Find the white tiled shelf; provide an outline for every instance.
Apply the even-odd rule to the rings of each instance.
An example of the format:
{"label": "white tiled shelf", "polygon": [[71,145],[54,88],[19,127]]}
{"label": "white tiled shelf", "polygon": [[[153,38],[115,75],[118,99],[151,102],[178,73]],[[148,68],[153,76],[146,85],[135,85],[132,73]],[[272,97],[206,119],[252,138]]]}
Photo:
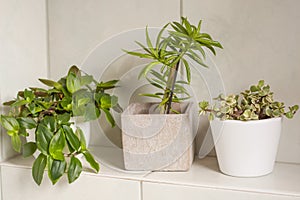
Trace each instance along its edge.
{"label": "white tiled shelf", "polygon": [[208,157],[202,160],[196,159],[190,171],[186,172],[133,172],[125,171],[123,167],[122,151],[114,148],[100,147],[94,147],[92,150],[97,158],[101,163],[101,168],[100,173],[96,174],[87,169],[83,172],[81,176],[75,183],[68,185],[65,177],[54,186],[52,186],[46,175],[41,186],[36,186],[31,177],[31,166],[34,159],[24,159],[19,156],[1,163],[2,200],[27,199],[71,199],[91,199],[97,197],[110,200],[125,199],[131,200],[170,199],[174,200],[185,199],[213,199],[217,200],[226,199],[259,199],[263,200],[276,199],[281,200],[300,199],[300,165],[296,164],[278,163],[277,162],[273,173],[266,176],[255,178],[239,178],[227,176],[219,172],[217,162],[214,157]]}

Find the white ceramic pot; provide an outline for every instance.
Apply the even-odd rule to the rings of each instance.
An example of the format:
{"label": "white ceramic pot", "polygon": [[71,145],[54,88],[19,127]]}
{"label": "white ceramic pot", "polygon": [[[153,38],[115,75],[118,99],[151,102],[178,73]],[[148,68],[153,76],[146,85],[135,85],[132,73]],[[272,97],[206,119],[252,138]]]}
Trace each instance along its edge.
{"label": "white ceramic pot", "polygon": [[261,176],[272,173],[276,157],[281,130],[282,118],[271,118],[272,119],[246,121],[230,120],[221,121],[219,120],[214,120],[215,126],[219,127],[213,133],[218,162],[220,169],[224,174],[240,177],[252,177]]}
{"label": "white ceramic pot", "polygon": [[[72,117],[70,121],[75,123],[71,125],[71,127],[75,133],[77,127],[81,128],[82,132],[83,131],[85,138],[87,147],[89,145],[90,137],[90,122],[84,122],[82,117]],[[27,142],[35,142],[35,129],[31,129],[33,130],[28,130],[29,134],[29,136],[25,138]],[[41,151],[37,150],[36,151],[33,155],[36,159],[37,158]],[[67,147],[66,146],[65,151],[67,151]]]}

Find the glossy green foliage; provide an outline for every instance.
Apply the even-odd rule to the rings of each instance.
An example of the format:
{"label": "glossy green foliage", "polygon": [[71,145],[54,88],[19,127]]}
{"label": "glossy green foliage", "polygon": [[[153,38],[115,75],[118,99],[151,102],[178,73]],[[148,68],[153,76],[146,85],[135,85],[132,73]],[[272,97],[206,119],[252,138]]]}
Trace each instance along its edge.
{"label": "glossy green foliage", "polygon": [[227,96],[221,95],[215,99],[219,101],[219,106],[210,106],[207,101],[203,101],[199,103],[200,111],[200,115],[205,115],[208,111],[209,115],[209,119],[212,120],[215,116],[224,120],[240,120],[244,121],[253,120],[258,120],[279,117],[284,116],[291,119],[299,108],[300,106],[296,105],[289,107],[287,111],[283,102],[274,101],[273,96],[273,92],[271,92],[269,85],[265,85],[264,81],[260,80],[257,85],[252,85],[249,89],[242,92],[238,95],[231,95]]}
{"label": "glossy green foliage", "polygon": [[[108,93],[106,91],[115,88],[118,81],[114,80],[106,82],[97,82],[93,77],[82,72],[76,66],[72,66],[69,70],[67,75],[58,81],[43,79],[38,79],[44,84],[49,87],[48,89],[40,88],[29,88],[19,92],[14,100],[5,103],[3,104],[11,108],[9,114],[0,116],[0,122],[3,128],[7,130],[7,134],[11,137],[12,146],[18,152],[22,152],[23,157],[28,157],[34,154],[37,149],[40,153],[33,165],[32,175],[36,183],[40,185],[43,178],[44,171],[47,166],[48,172],[48,176],[54,185],[59,180],[64,173],[66,173],[70,184],[78,178],[82,170],[82,165],[80,160],[76,156],[82,154],[93,169],[97,172],[99,171],[99,165],[87,148],[86,142],[82,130],[79,128],[73,130],[70,126],[74,123],[71,120],[72,117],[80,117],[87,121],[96,120],[103,112],[111,126],[115,126],[115,121],[111,112],[113,108],[117,111],[121,111],[117,97]],[[35,141],[29,142],[22,144],[21,138],[29,136],[29,134],[34,134]],[[29,131],[31,128],[35,132]],[[70,159],[65,158],[70,157]]]}
{"label": "glossy green foliage", "polygon": [[[200,20],[197,26],[190,23],[186,18],[182,17],[180,22],[174,22],[166,24],[160,31],[156,39],[155,43],[151,41],[147,27],[146,30],[146,39],[147,45],[141,44],[140,42],[136,42],[143,52],[138,51],[134,52],[130,51],[125,51],[131,55],[143,58],[150,59],[150,62],[141,70],[139,77],[145,77],[151,85],[152,85],[161,91],[153,94],[141,94],[150,97],[158,98],[160,102],[161,113],[169,114],[172,109],[170,105],[173,102],[180,102],[190,97],[190,96],[184,86],[191,83],[191,70],[189,62],[189,58],[201,66],[208,67],[204,62],[206,56],[204,48],[209,49],[214,54],[216,55],[215,48],[222,48],[221,44],[213,39],[209,34],[201,32],[201,22]],[[180,70],[180,67],[184,67],[185,75],[184,80],[177,80],[177,75]],[[171,30],[166,31],[167,27]]]}

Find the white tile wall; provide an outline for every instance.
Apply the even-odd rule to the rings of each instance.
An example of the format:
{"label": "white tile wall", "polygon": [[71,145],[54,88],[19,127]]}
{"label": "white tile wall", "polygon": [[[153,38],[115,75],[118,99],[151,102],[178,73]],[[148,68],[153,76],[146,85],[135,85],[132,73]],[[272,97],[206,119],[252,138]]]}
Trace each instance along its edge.
{"label": "white tile wall", "polygon": [[[183,0],[183,14],[196,23],[199,19],[203,19],[203,30],[209,33],[216,39],[220,41],[224,47],[224,50],[217,51],[217,56],[215,62],[219,68],[228,93],[234,93],[242,90],[261,79],[265,79],[275,93],[275,98],[281,101],[285,101],[287,105],[300,104],[300,69],[299,60],[300,50],[298,46],[300,42],[300,23],[297,22],[300,17],[299,6],[300,8],[300,1],[296,0],[281,1],[279,0],[254,0],[250,1],[228,0],[218,1],[220,0]],[[292,121],[284,120],[283,129],[277,160],[280,161],[300,163],[300,126],[299,124],[300,118],[299,112]]]}
{"label": "white tile wall", "polygon": [[[47,77],[47,53],[46,4],[46,0],[28,0],[24,1],[16,0],[0,0],[0,72],[0,94],[1,112],[3,111],[2,102],[14,98],[18,90],[23,89],[29,86],[33,86],[39,84],[37,80],[38,77]],[[10,147],[10,140],[6,136],[1,134],[1,159],[4,159],[14,154]]]}
{"label": "white tile wall", "polygon": [[37,186],[34,182],[31,176],[31,169],[2,166],[1,168],[2,174],[2,180],[6,183],[2,185],[3,195],[3,199],[8,200],[28,199],[34,200],[38,200],[42,199],[47,200],[58,199],[56,200],[72,199],[76,200],[91,199],[101,199],[118,200],[123,199],[140,200],[140,185],[139,181],[128,180],[103,177],[81,174],[81,177],[77,181],[72,184],[68,184],[65,175],[54,187],[47,178],[47,174],[45,172],[45,177],[41,185]]}
{"label": "white tile wall", "polygon": [[164,199],[180,200],[184,199],[195,200],[201,199],[220,200],[228,199],[235,200],[252,200],[256,199],[265,200],[299,200],[299,197],[280,195],[269,194],[255,193],[251,193],[243,191],[221,190],[223,189],[208,188],[187,186],[167,184],[151,183],[143,183],[143,200],[153,200],[151,199],[160,200],[166,200]]}

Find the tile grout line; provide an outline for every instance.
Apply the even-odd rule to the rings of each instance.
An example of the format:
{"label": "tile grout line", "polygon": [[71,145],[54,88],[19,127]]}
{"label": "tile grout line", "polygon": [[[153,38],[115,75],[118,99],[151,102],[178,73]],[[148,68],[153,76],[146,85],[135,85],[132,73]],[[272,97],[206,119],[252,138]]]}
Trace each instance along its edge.
{"label": "tile grout line", "polygon": [[0,191],[1,189],[0,199],[3,200],[3,187],[1,186],[3,186],[2,182],[3,184],[2,170],[2,166],[0,166]]}
{"label": "tile grout line", "polygon": [[45,30],[46,28],[46,57],[47,77],[50,78],[51,71],[50,66],[50,32],[49,15],[49,1],[47,0],[45,0],[45,17],[46,22],[45,26],[46,24]]}

